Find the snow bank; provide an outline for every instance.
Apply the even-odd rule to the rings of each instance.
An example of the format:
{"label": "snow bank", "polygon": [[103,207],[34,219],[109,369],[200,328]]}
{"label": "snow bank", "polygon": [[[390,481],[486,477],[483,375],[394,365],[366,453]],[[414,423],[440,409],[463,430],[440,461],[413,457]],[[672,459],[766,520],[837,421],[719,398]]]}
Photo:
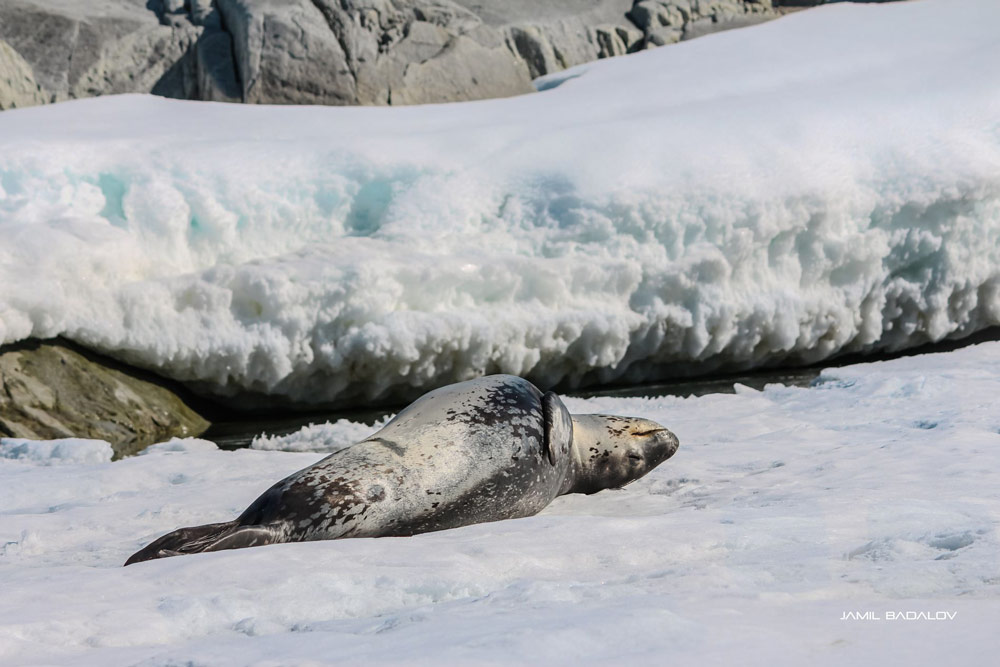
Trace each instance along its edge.
{"label": "snow bank", "polygon": [[254,438],[250,446],[252,449],[265,450],[332,453],[361,441],[384,426],[392,417],[388,416],[369,425],[344,419],[318,424],[310,424],[291,434],[271,436],[261,435]]}
{"label": "snow bank", "polygon": [[52,465],[91,464],[106,463],[111,461],[113,454],[112,447],[106,441],[76,438],[72,438],[44,441],[36,441],[14,438],[0,438],[0,459],[11,459],[46,466]]}
{"label": "snow bank", "polygon": [[879,5],[834,4],[754,27],[577,68],[533,96],[473,103],[392,109],[227,106],[130,96],[89,100],[0,114],[0,342],[59,335],[222,394],[255,390],[315,403],[410,396],[425,387],[495,371],[527,376],[541,384],[634,381],[682,371],[685,364],[751,366],[792,356],[814,361],[842,350],[895,349],[1000,323],[1000,43],[994,38],[1000,7],[994,0],[927,0]]}
{"label": "snow bank", "polygon": [[182,453],[187,452],[214,451],[218,449],[217,445],[213,442],[196,438],[176,438],[176,437],[166,442],[154,444],[147,447],[140,451],[138,455],[143,455],[160,454],[170,452]]}
{"label": "snow bank", "polygon": [[[274,482],[325,454],[245,450],[230,452],[179,441],[145,455],[102,465],[39,467],[0,458],[0,663],[15,665],[523,664],[594,665],[621,664],[878,665],[991,664],[1000,614],[997,557],[1000,540],[1000,343],[989,343],[946,354],[836,369],[812,389],[777,387],[695,398],[565,400],[572,411],[635,415],[658,420],[676,431],[682,444],[676,456],[625,490],[561,497],[538,516],[404,538],[361,539],[280,545],[172,558],[120,568],[128,555],[169,529],[231,519]],[[948,620],[886,620],[887,613],[955,614]],[[339,429],[350,438],[358,426],[343,422],[327,427],[326,439]],[[880,620],[841,620],[848,613],[874,613]]]}

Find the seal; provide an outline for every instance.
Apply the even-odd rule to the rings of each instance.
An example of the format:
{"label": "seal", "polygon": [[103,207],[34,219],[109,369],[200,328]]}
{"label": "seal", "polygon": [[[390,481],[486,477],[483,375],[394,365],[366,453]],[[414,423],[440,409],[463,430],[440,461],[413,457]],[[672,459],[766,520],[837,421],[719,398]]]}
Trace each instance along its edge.
{"label": "seal", "polygon": [[360,537],[403,536],[537,514],[557,496],[570,493],[592,494],[603,489],[619,488],[641,477],[674,454],[679,440],[663,426],[645,419],[600,415],[571,415],[555,392],[543,393],[522,377],[494,375],[439,388],[417,399],[375,434],[275,483],[233,521],[183,528],[162,536],[129,558],[125,565],[168,556],[287,542]]}

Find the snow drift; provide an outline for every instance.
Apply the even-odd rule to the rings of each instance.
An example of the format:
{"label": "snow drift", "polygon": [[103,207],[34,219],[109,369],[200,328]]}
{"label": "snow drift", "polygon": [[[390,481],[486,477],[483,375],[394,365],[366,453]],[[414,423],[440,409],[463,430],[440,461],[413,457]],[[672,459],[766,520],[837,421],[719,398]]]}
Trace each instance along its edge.
{"label": "snow drift", "polygon": [[[354,539],[276,545],[163,559],[121,568],[127,555],[170,529],[232,519],[275,481],[378,428],[345,422],[312,427],[284,439],[280,451],[221,451],[206,441],[176,440],[119,461],[48,465],[48,442],[26,444],[22,461],[0,457],[0,663],[7,665],[251,666],[356,664],[373,665],[743,665],[780,666],[991,665],[1000,615],[1000,483],[1000,342],[944,353],[829,370],[812,389],[778,386],[693,398],[566,400],[569,410],[641,416],[670,426],[682,443],[677,455],[623,490],[559,497],[538,516],[400,538]],[[888,620],[888,613],[955,614],[942,620]],[[881,620],[842,620],[846,614],[868,612]]]}
{"label": "snow drift", "polygon": [[745,367],[793,359],[816,360],[844,350],[896,349],[1000,323],[1000,43],[995,38],[1000,6],[990,0],[931,0],[913,3],[823,7],[762,25],[578,68],[540,83],[545,91],[517,99],[393,109],[229,106],[133,96],[100,98],[0,115],[0,342],[60,335],[221,394],[260,392],[307,403],[407,398],[428,387],[497,371],[525,376],[544,386],[648,379],[691,368]]}

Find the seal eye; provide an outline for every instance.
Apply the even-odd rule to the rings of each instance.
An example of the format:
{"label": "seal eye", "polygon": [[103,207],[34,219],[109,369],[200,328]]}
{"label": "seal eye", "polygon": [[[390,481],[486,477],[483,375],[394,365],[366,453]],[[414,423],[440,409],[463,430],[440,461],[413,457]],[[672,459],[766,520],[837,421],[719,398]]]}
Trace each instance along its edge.
{"label": "seal eye", "polygon": [[653,428],[655,429],[650,429],[642,431],[633,432],[633,436],[641,437],[656,434],[666,429],[660,428]]}
{"label": "seal eye", "polygon": [[639,454],[630,453],[629,455],[628,453],[628,458],[632,460],[632,461],[639,462],[643,460],[642,456],[638,455]]}

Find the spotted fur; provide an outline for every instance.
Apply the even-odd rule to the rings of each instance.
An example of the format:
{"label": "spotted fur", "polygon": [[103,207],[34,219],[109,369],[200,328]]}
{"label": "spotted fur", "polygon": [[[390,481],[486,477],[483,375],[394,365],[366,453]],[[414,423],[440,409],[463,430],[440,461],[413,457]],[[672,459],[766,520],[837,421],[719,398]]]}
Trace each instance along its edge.
{"label": "spotted fur", "polygon": [[[594,491],[620,485],[638,477],[674,453],[677,438],[657,424],[645,420],[589,415],[572,417],[555,394],[541,392],[528,381],[513,376],[497,375],[440,388],[416,400],[374,435],[274,484],[232,522],[180,529],[157,540],[131,557],[126,564],[172,555],[281,542],[360,537],[405,536],[477,523],[534,515],[563,493]],[[648,465],[639,467],[630,464],[610,475],[615,464],[621,468],[625,450],[643,449]],[[643,444],[634,434],[645,429]]]}

